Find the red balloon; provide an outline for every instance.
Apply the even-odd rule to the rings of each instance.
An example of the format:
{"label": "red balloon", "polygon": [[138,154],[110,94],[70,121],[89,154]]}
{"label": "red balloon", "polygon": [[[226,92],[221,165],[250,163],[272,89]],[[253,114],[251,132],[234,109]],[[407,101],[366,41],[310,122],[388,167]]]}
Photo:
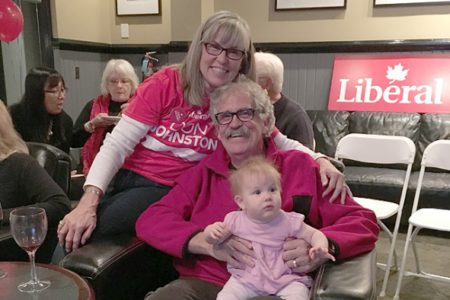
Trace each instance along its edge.
{"label": "red balloon", "polygon": [[20,9],[13,1],[9,0],[0,0],[0,40],[2,41],[9,42],[15,40],[23,30],[23,15]]}

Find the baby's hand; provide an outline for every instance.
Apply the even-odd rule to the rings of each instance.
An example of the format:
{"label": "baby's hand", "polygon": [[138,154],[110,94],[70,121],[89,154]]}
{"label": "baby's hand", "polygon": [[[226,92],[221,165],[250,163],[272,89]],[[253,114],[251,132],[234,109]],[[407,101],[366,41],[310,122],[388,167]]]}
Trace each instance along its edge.
{"label": "baby's hand", "polygon": [[229,237],[231,233],[230,232],[223,222],[215,222],[215,223],[208,225],[204,230],[204,231],[206,235],[206,241],[211,244],[218,244],[224,241],[225,239]]}
{"label": "baby's hand", "polygon": [[311,249],[310,247],[309,254],[311,259],[320,258],[327,258],[333,261],[335,261],[335,260],[334,256],[329,253],[327,248],[321,247],[312,247]]}

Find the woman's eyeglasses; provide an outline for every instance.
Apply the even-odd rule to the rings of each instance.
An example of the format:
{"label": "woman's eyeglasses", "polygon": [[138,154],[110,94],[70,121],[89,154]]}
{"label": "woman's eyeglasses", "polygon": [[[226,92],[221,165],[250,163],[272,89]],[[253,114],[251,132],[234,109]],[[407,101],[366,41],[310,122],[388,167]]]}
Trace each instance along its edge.
{"label": "woman's eyeglasses", "polygon": [[228,112],[228,111],[215,114],[216,121],[221,125],[227,125],[231,123],[233,119],[234,115],[235,116],[242,122],[246,122],[251,120],[254,118],[254,114],[256,110],[252,108],[244,108],[246,109],[241,109],[235,112]]}
{"label": "woman's eyeglasses", "polygon": [[57,95],[66,94],[64,93],[68,92],[68,90],[67,88],[63,88],[59,89],[49,90],[44,90],[45,93],[51,94],[56,96]]}
{"label": "woman's eyeglasses", "polygon": [[217,44],[213,43],[204,43],[205,48],[207,53],[214,56],[218,56],[224,51],[225,51],[226,57],[232,60],[237,60],[241,59],[244,55],[245,53],[246,52],[235,48],[224,48]]}

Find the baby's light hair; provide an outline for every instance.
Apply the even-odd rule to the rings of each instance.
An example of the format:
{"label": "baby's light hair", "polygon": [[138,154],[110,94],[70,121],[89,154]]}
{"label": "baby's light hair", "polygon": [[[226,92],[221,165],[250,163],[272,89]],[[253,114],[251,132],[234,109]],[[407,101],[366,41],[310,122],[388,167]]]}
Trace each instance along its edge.
{"label": "baby's light hair", "polygon": [[273,178],[276,183],[278,189],[281,193],[281,176],[275,165],[272,162],[261,156],[255,156],[250,158],[243,162],[237,170],[232,171],[228,179],[230,183],[231,189],[233,195],[237,195],[241,194],[243,185],[245,181],[244,180],[246,177],[258,175],[264,175],[268,177]]}

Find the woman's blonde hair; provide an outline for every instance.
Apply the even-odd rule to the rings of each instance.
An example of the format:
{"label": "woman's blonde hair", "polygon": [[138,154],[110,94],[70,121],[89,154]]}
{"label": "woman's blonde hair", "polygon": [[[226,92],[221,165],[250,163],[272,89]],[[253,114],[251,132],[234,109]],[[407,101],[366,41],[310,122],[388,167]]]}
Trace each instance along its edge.
{"label": "woman's blonde hair", "polygon": [[6,107],[0,99],[0,162],[6,158],[13,153],[16,152],[28,153],[28,149],[25,143],[14,128],[12,120]]}
{"label": "woman's blonde hair", "polygon": [[219,11],[207,19],[198,29],[193,38],[186,56],[180,65],[181,74],[183,85],[184,97],[189,104],[196,106],[204,105],[203,100],[205,96],[204,79],[200,70],[200,62],[204,43],[213,42],[219,35],[222,42],[229,42],[235,47],[245,50],[245,54],[242,59],[240,73],[255,81],[255,72],[254,47],[251,38],[250,28],[247,22],[237,14],[227,11]]}

